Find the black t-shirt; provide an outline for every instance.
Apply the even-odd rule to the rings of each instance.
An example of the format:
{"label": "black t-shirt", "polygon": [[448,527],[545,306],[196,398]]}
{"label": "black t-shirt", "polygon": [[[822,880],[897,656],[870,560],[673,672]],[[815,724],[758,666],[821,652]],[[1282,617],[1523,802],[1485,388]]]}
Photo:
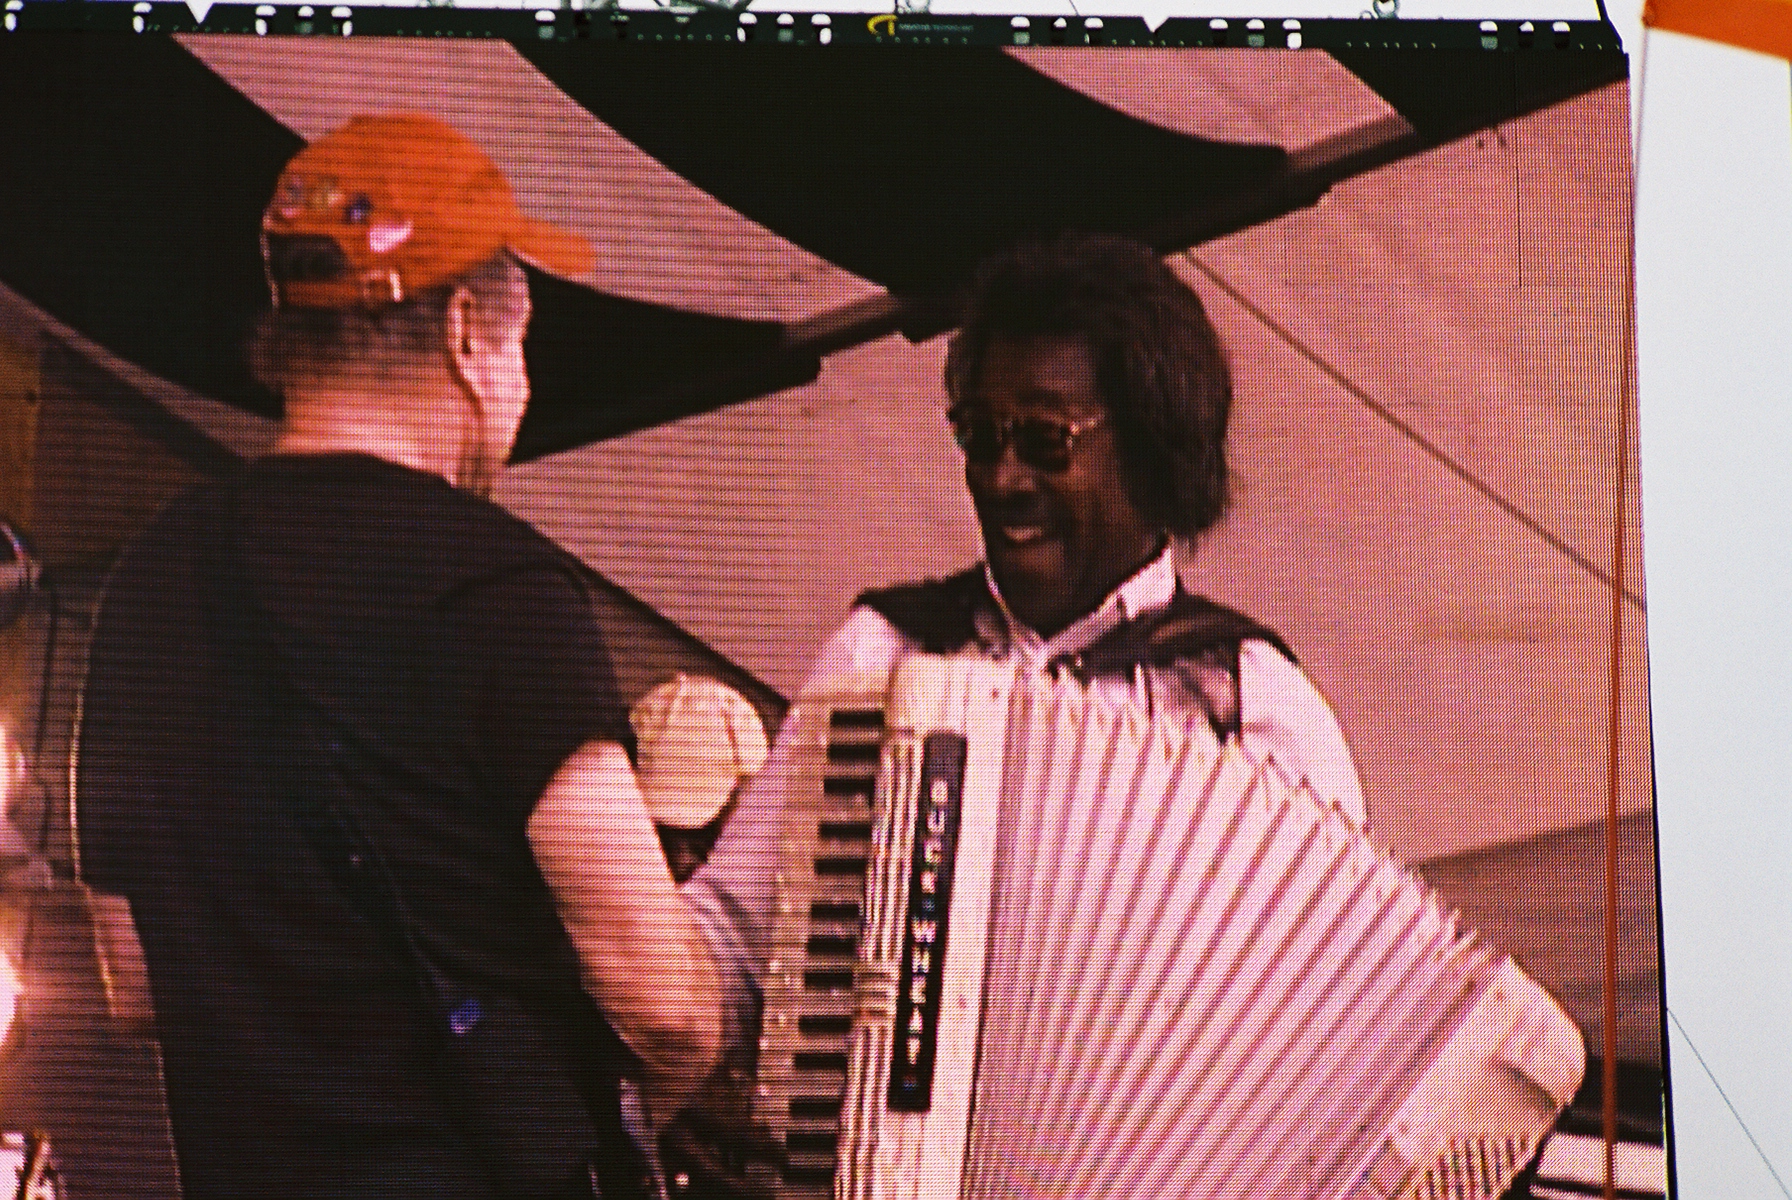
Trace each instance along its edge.
{"label": "black t-shirt", "polygon": [[[342,898],[280,790],[295,772],[291,754],[324,754],[353,764],[346,800],[355,821],[379,849],[431,958],[460,980],[516,998],[566,1027],[569,1047],[597,1045],[573,953],[527,844],[526,822],[548,779],[573,750],[592,739],[625,741],[628,724],[588,600],[570,560],[525,523],[437,478],[362,455],[264,458],[233,483],[206,487],[175,500],[123,557],[109,582],[93,640],[78,763],[78,846],[89,882],[129,898],[150,969],[177,1147],[188,1199],[230,1195],[482,1195],[487,1183],[444,1100],[435,1037],[412,973],[366,916]],[[224,529],[228,518],[241,583],[264,614],[274,667],[283,700],[258,712],[243,661],[220,652],[232,625],[206,543]]]}

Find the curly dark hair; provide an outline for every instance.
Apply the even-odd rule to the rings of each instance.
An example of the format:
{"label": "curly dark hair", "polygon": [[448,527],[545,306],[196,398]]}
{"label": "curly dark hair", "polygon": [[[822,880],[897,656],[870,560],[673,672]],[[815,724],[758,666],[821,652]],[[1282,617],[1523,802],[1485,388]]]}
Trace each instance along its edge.
{"label": "curly dark hair", "polygon": [[995,340],[1040,337],[1080,338],[1086,344],[1114,428],[1135,505],[1167,530],[1192,539],[1216,523],[1229,503],[1225,442],[1232,385],[1227,360],[1199,297],[1148,247],[1120,236],[1066,233],[1051,240],[1022,242],[983,262],[962,301],[962,324],[950,341],[945,372],[946,392],[956,404],[973,391],[990,344]]}

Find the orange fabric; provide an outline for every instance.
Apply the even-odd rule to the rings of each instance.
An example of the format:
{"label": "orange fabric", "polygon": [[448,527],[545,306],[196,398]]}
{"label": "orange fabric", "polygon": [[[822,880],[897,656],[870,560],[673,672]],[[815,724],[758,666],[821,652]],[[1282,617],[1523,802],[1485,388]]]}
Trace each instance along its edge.
{"label": "orange fabric", "polygon": [[1647,0],[1642,18],[1646,25],[1721,42],[1782,57],[1792,58],[1792,0]]}
{"label": "orange fabric", "polygon": [[324,236],[337,243],[351,269],[332,278],[278,281],[277,302],[300,307],[334,308],[400,302],[425,289],[454,279],[505,249],[542,268],[563,274],[581,274],[593,266],[594,250],[585,238],[523,214],[500,170],[471,140],[435,119],[417,113],[358,117],[300,151],[285,167],[261,222],[264,234]]}

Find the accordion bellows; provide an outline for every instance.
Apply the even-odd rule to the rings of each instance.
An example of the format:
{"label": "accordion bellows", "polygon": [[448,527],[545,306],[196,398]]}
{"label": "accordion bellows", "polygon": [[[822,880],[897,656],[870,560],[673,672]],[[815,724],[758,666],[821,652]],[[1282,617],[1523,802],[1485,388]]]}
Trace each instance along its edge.
{"label": "accordion bellows", "polygon": [[1005,1200],[1104,1197],[1496,1197],[1524,1165],[1579,1083],[1586,1061],[1578,1029],[1542,989],[1458,922],[1425,886],[1303,785],[1217,741],[1206,721],[1163,720],[1095,698],[1077,681],[1029,675],[984,659],[913,656],[899,667],[886,705],[845,697],[805,699],[792,714],[814,765],[791,807],[760,1057],[759,1113],[791,1149],[781,1194]]}

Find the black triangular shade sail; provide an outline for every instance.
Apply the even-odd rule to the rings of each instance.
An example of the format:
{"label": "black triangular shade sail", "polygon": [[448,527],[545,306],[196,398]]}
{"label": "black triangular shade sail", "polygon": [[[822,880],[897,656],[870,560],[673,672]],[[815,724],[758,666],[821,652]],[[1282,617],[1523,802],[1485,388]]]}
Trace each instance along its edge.
{"label": "black triangular shade sail", "polygon": [[546,42],[517,47],[549,80],[623,136],[702,189],[785,238],[898,294],[939,294],[958,286],[981,257],[1021,236],[1067,229],[1137,230],[1215,200],[1279,170],[1286,157],[1280,148],[1206,141],[1128,117],[992,48],[853,46],[800,58],[770,46],[645,46]]}
{"label": "black triangular shade sail", "polygon": [[745,321],[693,313],[616,297],[529,270],[534,313],[525,346],[533,395],[513,453],[513,461],[525,462],[559,451],[809,382],[820,370],[819,358],[809,353],[778,353],[784,334],[778,323]]}
{"label": "black triangular shade sail", "polygon": [[[1341,51],[1335,55],[1404,117],[1312,153],[1207,141],[1133,119],[988,47],[840,47],[824,52],[725,44],[666,46],[545,41],[516,47],[552,82],[608,125],[709,194],[790,241],[890,290],[886,302],[792,326],[703,315],[616,297],[537,274],[528,356],[535,395],[514,456],[520,462],[812,380],[825,353],[896,330],[923,338],[951,324],[949,297],[980,257],[1020,235],[1073,227],[1132,233],[1167,251],[1193,245],[1313,202],[1335,181],[1624,77],[1620,52]],[[181,385],[249,410],[273,415],[278,402],[250,381],[240,354],[241,339],[266,297],[256,247],[258,217],[280,168],[301,140],[170,39],[151,36],[42,33],[0,40],[0,75],[10,111],[0,126],[0,281],[111,351]]]}

